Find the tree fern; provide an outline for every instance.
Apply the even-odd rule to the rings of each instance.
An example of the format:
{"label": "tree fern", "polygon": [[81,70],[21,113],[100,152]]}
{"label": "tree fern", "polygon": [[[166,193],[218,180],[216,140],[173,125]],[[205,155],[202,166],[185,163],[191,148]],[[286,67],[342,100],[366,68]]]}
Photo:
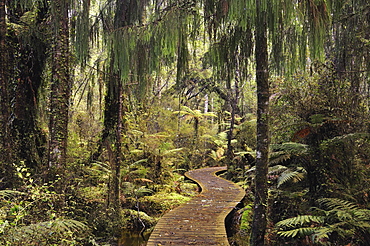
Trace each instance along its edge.
{"label": "tree fern", "polygon": [[89,227],[83,223],[76,220],[68,219],[57,219],[54,220],[36,223],[25,226],[21,226],[10,229],[7,233],[2,240],[11,245],[44,245],[56,243],[67,240],[72,241],[81,236],[88,234],[89,230]]}
{"label": "tree fern", "polygon": [[306,171],[303,167],[297,167],[295,171],[289,169],[283,172],[279,178],[278,179],[277,187],[279,188],[282,185],[290,181],[294,182],[295,183],[302,181],[305,177],[307,172]]}
{"label": "tree fern", "polygon": [[0,190],[0,197],[2,197],[8,199],[12,198],[16,196],[23,195],[27,194],[26,193],[14,190]]}
{"label": "tree fern", "polygon": [[315,233],[315,228],[311,227],[302,227],[300,228],[294,229],[286,231],[280,231],[279,230],[278,235],[284,237],[289,237],[293,238],[299,236],[306,236],[311,235]]}
{"label": "tree fern", "polygon": [[280,151],[286,153],[297,155],[301,155],[307,153],[308,146],[304,144],[293,142],[285,142],[287,143],[277,144],[272,144],[271,146],[271,150],[274,151]]}
{"label": "tree fern", "polygon": [[318,203],[322,206],[331,210],[335,209],[340,210],[354,210],[358,209],[358,206],[348,201],[336,198],[323,198],[318,200]]}
{"label": "tree fern", "polygon": [[307,145],[299,143],[291,142],[285,142],[287,143],[277,144],[272,144],[271,146],[271,150],[272,150],[269,157],[269,163],[270,167],[271,165],[281,163],[290,159],[294,156],[299,156],[303,155],[307,153]]}
{"label": "tree fern", "polygon": [[345,200],[340,199],[336,198],[323,198],[318,200],[318,203],[323,207],[329,209],[328,214],[329,215],[340,221],[348,223],[353,224],[357,227],[362,228],[370,228],[370,210],[366,209],[360,209],[357,205]]}
{"label": "tree fern", "polygon": [[281,165],[274,165],[276,166],[269,167],[268,172],[269,175],[277,174],[281,174],[282,173],[288,169],[288,167]]}
{"label": "tree fern", "polygon": [[283,220],[276,223],[276,227],[283,228],[288,228],[300,226],[307,224],[313,223],[313,222],[321,224],[324,222],[324,216],[303,215],[302,215],[299,215],[299,216]]}
{"label": "tree fern", "polygon": [[274,152],[270,153],[269,160],[269,165],[271,166],[275,164],[283,163],[285,161],[289,160],[291,158],[291,154],[287,153],[283,151],[277,151],[279,152]]}
{"label": "tree fern", "polygon": [[[286,219],[276,223],[276,227],[278,230],[277,235],[284,237],[289,237],[293,238],[311,235],[312,242],[322,244],[328,241],[332,243],[342,242],[348,240],[349,240],[360,245],[364,245],[364,240],[370,236],[370,210],[360,208],[354,203],[344,200],[336,198],[324,198],[318,200],[318,204],[324,209],[317,209],[317,212],[323,214],[319,216],[307,215],[302,215],[292,218]],[[335,238],[331,236],[335,234]]]}

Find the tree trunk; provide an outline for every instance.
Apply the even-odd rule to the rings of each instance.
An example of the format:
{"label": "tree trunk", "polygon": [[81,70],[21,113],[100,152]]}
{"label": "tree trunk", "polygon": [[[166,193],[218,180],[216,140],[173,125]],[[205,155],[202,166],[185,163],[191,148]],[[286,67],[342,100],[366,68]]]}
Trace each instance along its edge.
{"label": "tree trunk", "polygon": [[118,82],[117,95],[118,99],[117,106],[117,119],[115,129],[114,152],[114,159],[112,163],[111,162],[112,168],[112,182],[111,187],[112,187],[110,196],[111,200],[109,203],[116,211],[120,211],[116,209],[120,208],[120,174],[122,158],[121,159],[122,153],[121,140],[122,132],[123,124],[122,126],[123,108],[122,82]]}
{"label": "tree trunk", "polygon": [[1,126],[0,135],[0,170],[0,176],[4,178],[0,187],[1,189],[11,187],[11,182],[13,174],[12,167],[12,149],[11,147],[9,123],[10,117],[9,89],[9,57],[6,38],[7,34],[6,14],[5,5],[6,0],[0,0],[0,128]]}
{"label": "tree trunk", "polygon": [[70,57],[69,50],[69,32],[68,11],[69,7],[68,0],[56,0],[51,2],[52,6],[53,29],[54,33],[52,56],[53,54],[52,65],[52,75],[50,100],[50,111],[49,132],[50,136],[49,141],[49,167],[54,168],[60,168],[66,166],[68,129],[68,119],[69,105],[71,85],[69,61]]}
{"label": "tree trunk", "polygon": [[[111,52],[110,70],[107,87],[107,94],[105,98],[106,102],[104,124],[103,139],[109,146],[114,146],[112,159],[110,158],[112,174],[111,180],[109,186],[108,208],[113,210],[112,216],[118,220],[120,204],[120,173],[122,162],[122,146],[121,139],[123,127],[122,116],[123,118],[123,84],[119,72],[116,72],[114,66],[114,60],[115,58],[113,50]],[[116,30],[129,24],[129,7],[132,1],[120,1],[116,0],[116,11],[114,19],[114,26]]]}
{"label": "tree trunk", "polygon": [[[27,38],[23,38],[24,34],[20,35],[12,34],[10,44],[12,48],[14,73],[12,73],[11,80],[16,81],[12,87],[12,111],[13,116],[11,136],[13,144],[13,149],[16,161],[24,161],[25,165],[33,170],[37,168],[41,167],[42,161],[45,154],[46,140],[38,122],[37,117],[39,98],[39,90],[42,85],[43,76],[47,55],[48,40],[40,37],[32,32],[24,31],[28,34]],[[42,7],[41,2],[37,12],[36,25],[40,26],[44,24],[46,20],[47,11],[46,4]],[[16,7],[11,14],[18,17],[23,15],[25,10]],[[13,17],[15,23],[21,19]]]}
{"label": "tree trunk", "polygon": [[6,17],[5,4],[5,0],[0,0],[0,65],[0,100],[1,112],[0,117],[1,129],[0,133],[1,135],[0,150],[2,155],[0,156],[6,157],[1,161],[7,162],[7,153],[6,155],[7,149],[7,139],[9,134],[8,123],[9,115],[8,80],[8,57],[6,41],[7,30]]}
{"label": "tree trunk", "polygon": [[269,135],[268,121],[269,113],[269,85],[268,81],[269,77],[268,64],[267,33],[267,10],[266,12],[267,5],[266,0],[256,0],[257,13],[256,20],[256,44],[255,48],[256,64],[256,74],[258,99],[257,120],[257,152],[255,178],[255,191],[254,210],[252,226],[251,246],[264,245],[264,238],[267,222],[267,177],[268,165]]}

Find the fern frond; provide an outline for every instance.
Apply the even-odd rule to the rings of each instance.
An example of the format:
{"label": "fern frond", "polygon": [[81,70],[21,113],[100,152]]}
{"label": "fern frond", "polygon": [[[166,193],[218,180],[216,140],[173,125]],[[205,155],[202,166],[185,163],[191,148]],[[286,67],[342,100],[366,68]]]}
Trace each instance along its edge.
{"label": "fern frond", "polygon": [[319,242],[323,240],[324,239],[328,239],[330,235],[333,231],[333,228],[329,227],[316,227],[315,230],[315,234],[314,232],[313,238],[315,242]]}
{"label": "fern frond", "polygon": [[275,165],[273,164],[283,163],[285,161],[290,159],[291,157],[292,156],[288,153],[282,152],[284,151],[280,151],[278,152],[274,152],[270,154],[269,159],[269,165]]}
{"label": "fern frond", "polygon": [[303,180],[306,174],[306,170],[304,168],[300,167],[298,167],[295,172],[289,169],[283,172],[279,178],[278,177],[277,188],[278,188],[289,181],[296,183]]}
{"label": "fern frond", "polygon": [[331,216],[335,216],[335,218],[344,223],[351,224],[355,227],[360,228],[370,228],[370,210],[366,209],[360,209],[357,205],[345,200],[340,199],[336,198],[323,198],[318,200],[319,204],[320,204],[330,210],[328,212]]}
{"label": "fern frond", "polygon": [[96,161],[97,162],[92,163],[92,168],[90,168],[98,171],[101,171],[105,173],[111,173],[111,169],[109,165],[105,163]]}
{"label": "fern frond", "polygon": [[294,155],[301,155],[306,153],[308,149],[308,147],[307,145],[295,142],[285,142],[287,143],[277,144],[273,144],[271,145],[271,149],[274,151],[281,151]]}
{"label": "fern frond", "polygon": [[0,190],[0,197],[2,197],[8,199],[12,198],[16,196],[23,195],[27,194],[26,193],[14,190]]}
{"label": "fern frond", "polygon": [[141,167],[142,162],[143,163],[145,163],[149,160],[147,159],[141,159],[137,161],[131,164],[130,163],[130,168],[134,168]]}
{"label": "fern frond", "polygon": [[13,243],[18,242],[23,242],[31,244],[35,241],[35,243],[40,240],[47,240],[48,238],[59,239],[69,238],[73,235],[81,235],[89,231],[89,227],[83,223],[79,221],[70,219],[55,219],[57,220],[46,221],[19,227],[15,228],[7,233],[6,240]]}
{"label": "fern frond", "polygon": [[341,142],[348,142],[356,140],[363,138],[368,138],[370,134],[366,133],[350,133],[352,134],[347,134],[335,137],[331,139],[324,141],[323,142],[320,146],[321,147],[329,147]]}
{"label": "fern frond", "polygon": [[312,227],[300,227],[302,228],[298,228],[286,231],[279,231],[276,233],[280,236],[285,237],[289,237],[293,238],[299,236],[307,236],[311,235],[315,233],[316,228]]}
{"label": "fern frond", "polygon": [[136,196],[139,197],[140,197],[153,194],[155,192],[151,189],[147,188],[143,186],[144,187],[139,187],[141,188],[137,189],[134,191]]}
{"label": "fern frond", "polygon": [[291,227],[302,226],[302,225],[315,222],[320,224],[324,223],[324,217],[322,216],[304,215],[299,215],[299,216],[283,220],[276,223],[276,227],[281,227],[279,228],[286,227]]}
{"label": "fern frond", "polygon": [[274,175],[279,174],[280,174],[287,170],[288,168],[288,167],[281,165],[274,165],[276,166],[269,167],[268,170],[268,174],[271,175],[276,174]]}
{"label": "fern frond", "polygon": [[326,208],[331,209],[348,210],[359,209],[357,205],[356,205],[351,202],[344,200],[336,198],[323,198],[318,200],[318,203],[322,206]]}

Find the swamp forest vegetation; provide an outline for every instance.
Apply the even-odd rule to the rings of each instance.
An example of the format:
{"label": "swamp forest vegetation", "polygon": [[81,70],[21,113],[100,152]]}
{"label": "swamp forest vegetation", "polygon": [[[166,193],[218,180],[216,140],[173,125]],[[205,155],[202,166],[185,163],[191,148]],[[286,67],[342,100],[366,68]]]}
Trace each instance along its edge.
{"label": "swamp forest vegetation", "polygon": [[[224,177],[237,183],[246,190],[246,196],[231,225],[235,235],[229,239],[232,245],[370,245],[370,123],[369,119],[370,95],[370,0],[45,0],[0,0],[0,245],[136,245],[141,236],[149,233],[161,215],[197,194],[197,186],[185,180],[183,174],[188,170],[211,166],[228,166]],[[140,235],[130,243],[126,241],[128,234]]]}

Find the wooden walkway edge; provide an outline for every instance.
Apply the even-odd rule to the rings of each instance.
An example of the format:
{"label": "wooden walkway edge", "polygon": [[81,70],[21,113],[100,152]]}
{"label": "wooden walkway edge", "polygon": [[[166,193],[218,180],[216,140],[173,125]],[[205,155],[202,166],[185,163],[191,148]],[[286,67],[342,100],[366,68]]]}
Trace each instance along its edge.
{"label": "wooden walkway edge", "polygon": [[147,246],[176,245],[176,246],[191,245],[229,245],[226,232],[225,223],[225,218],[237,205],[241,201],[245,195],[245,191],[240,187],[230,181],[224,179],[216,176],[216,173],[227,169],[224,167],[212,167],[189,171],[185,175],[189,178],[197,182],[202,188],[202,192],[187,203],[176,208],[165,214],[159,221],[155,227],[148,241]]}

